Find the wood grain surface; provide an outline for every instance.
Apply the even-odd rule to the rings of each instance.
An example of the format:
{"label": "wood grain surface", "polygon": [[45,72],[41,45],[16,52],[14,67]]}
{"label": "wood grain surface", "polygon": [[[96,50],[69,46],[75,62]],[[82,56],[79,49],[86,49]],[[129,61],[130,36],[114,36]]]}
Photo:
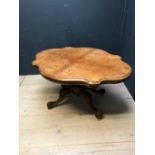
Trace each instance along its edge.
{"label": "wood grain surface", "polygon": [[113,83],[122,81],[129,77],[131,73],[131,68],[127,63],[123,62],[120,56],[111,54],[105,51],[100,49],[90,48],[80,48],[64,47],[66,48],[48,49],[40,52],[34,57],[37,59],[32,62],[32,65],[38,67],[39,70],[42,75],[47,78],[51,80],[66,83],[68,84],[69,82],[90,85],[98,85],[102,83]]}

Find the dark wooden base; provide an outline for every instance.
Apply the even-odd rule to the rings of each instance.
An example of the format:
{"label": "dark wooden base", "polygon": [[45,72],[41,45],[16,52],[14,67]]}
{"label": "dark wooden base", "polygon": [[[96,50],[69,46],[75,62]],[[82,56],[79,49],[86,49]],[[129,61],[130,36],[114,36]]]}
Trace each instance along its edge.
{"label": "dark wooden base", "polygon": [[62,88],[60,89],[59,98],[55,101],[48,102],[47,105],[48,109],[50,109],[63,104],[63,102],[62,102],[68,94],[72,93],[78,96],[82,95],[85,99],[87,103],[88,103],[95,115],[97,119],[102,119],[103,117],[103,112],[102,112],[96,108],[93,104],[92,99],[92,97],[89,91],[88,90],[98,93],[103,93],[104,95],[105,91],[103,88],[98,90],[97,88],[89,88],[85,86],[79,85],[62,85]]}

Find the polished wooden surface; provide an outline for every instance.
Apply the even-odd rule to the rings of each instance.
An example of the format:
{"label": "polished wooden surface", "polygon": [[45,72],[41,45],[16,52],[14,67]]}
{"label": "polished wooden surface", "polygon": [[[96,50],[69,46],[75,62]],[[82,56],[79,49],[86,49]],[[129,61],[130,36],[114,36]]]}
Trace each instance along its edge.
{"label": "polished wooden surface", "polygon": [[68,83],[72,82],[72,83],[76,82],[80,84],[93,85],[98,85],[102,83],[109,83],[118,82],[122,81],[130,76],[131,72],[131,68],[128,64],[123,61],[122,60],[120,56],[111,54],[105,51],[100,49],[90,48],[80,48],[64,47],[66,48],[48,49],[40,52],[34,57],[37,59],[32,62],[32,65],[38,67],[39,70],[42,75],[47,78],[51,80],[60,82],[68,84]]}

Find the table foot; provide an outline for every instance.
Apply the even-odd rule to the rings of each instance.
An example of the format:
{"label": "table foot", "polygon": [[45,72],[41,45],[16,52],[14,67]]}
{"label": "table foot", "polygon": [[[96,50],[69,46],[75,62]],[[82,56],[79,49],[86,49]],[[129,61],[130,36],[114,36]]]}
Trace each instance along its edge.
{"label": "table foot", "polygon": [[60,105],[64,104],[63,101],[65,99],[66,95],[68,95],[70,92],[70,90],[65,88],[66,87],[62,87],[60,90],[58,99],[55,101],[51,101],[47,103],[48,110],[49,109],[50,109]]}
{"label": "table foot", "polygon": [[99,111],[97,111],[96,110],[95,115],[97,119],[101,119],[105,117],[104,116],[103,112]]}
{"label": "table foot", "polygon": [[104,89],[100,89],[98,90],[93,88],[89,88],[84,86],[76,85],[62,85],[62,88],[60,90],[59,96],[57,100],[55,101],[48,102],[47,105],[48,109],[50,109],[60,105],[65,104],[62,102],[68,94],[72,93],[78,96],[83,96],[85,99],[87,103],[91,108],[93,112],[97,119],[102,119],[103,117],[103,112],[102,112],[95,107],[92,101],[93,101],[92,99],[92,95],[86,90],[90,89],[88,90],[98,93],[103,93],[104,95],[105,91]]}

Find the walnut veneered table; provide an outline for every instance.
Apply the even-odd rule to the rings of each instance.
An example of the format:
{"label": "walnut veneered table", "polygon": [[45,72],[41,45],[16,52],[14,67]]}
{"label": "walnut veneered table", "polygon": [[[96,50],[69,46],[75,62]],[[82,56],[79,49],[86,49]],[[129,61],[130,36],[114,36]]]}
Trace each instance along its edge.
{"label": "walnut veneered table", "polygon": [[57,48],[44,50],[40,52],[34,57],[37,59],[32,62],[32,65],[38,68],[42,76],[49,80],[59,83],[63,86],[60,90],[59,98],[55,101],[49,102],[47,103],[48,109],[55,107],[61,104],[67,94],[72,93],[76,94],[78,96],[83,95],[88,103],[91,107],[96,117],[100,120],[103,116],[103,112],[95,108],[95,107],[92,101],[91,95],[89,91],[97,92],[105,94],[105,89],[98,89],[97,87],[102,84],[109,83],[118,83],[123,81],[129,77],[131,73],[131,67],[127,63],[123,62],[120,56],[111,54],[105,51],[100,49],[90,48],[78,48],[66,47],[64,48]]}

